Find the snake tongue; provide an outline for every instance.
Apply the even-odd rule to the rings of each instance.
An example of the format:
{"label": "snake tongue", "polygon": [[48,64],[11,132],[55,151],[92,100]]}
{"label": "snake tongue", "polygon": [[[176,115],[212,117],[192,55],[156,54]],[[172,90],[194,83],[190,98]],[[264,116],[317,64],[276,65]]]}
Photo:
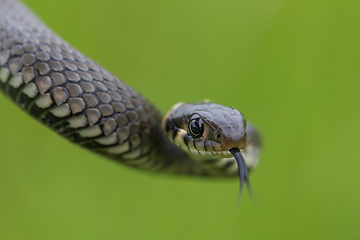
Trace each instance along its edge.
{"label": "snake tongue", "polygon": [[243,189],[244,181],[245,181],[249,191],[250,191],[251,187],[250,188],[249,174],[248,176],[247,166],[244,158],[241,152],[238,148],[233,148],[229,150],[233,155],[237,163],[238,167],[238,171],[240,183],[240,187],[239,200],[240,202],[241,198]]}

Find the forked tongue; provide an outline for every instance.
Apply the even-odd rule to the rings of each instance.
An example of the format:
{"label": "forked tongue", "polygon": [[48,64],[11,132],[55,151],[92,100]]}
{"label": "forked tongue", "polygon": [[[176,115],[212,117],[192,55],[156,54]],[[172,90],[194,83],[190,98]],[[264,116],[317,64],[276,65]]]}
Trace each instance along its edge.
{"label": "forked tongue", "polygon": [[244,181],[246,182],[247,187],[250,194],[251,196],[251,189],[247,167],[245,160],[241,152],[238,148],[233,148],[229,150],[233,155],[234,156],[238,166],[238,171],[240,183],[239,204],[240,203],[243,189]]}

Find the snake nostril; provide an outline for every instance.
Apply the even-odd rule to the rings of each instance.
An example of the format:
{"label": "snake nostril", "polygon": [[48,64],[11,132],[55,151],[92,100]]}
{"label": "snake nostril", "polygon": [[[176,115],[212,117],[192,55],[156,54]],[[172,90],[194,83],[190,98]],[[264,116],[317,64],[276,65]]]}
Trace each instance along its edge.
{"label": "snake nostril", "polygon": [[221,134],[219,132],[216,137],[217,141],[218,140],[221,138]]}

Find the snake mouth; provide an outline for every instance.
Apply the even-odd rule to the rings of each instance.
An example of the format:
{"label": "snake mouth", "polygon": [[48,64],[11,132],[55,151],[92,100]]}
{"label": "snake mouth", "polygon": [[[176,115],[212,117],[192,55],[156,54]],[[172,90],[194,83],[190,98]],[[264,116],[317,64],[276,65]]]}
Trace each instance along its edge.
{"label": "snake mouth", "polygon": [[244,158],[239,148],[233,148],[229,150],[231,152],[235,159],[237,163],[238,167],[238,172],[240,184],[240,187],[239,200],[241,199],[243,188],[244,183],[245,181],[248,188],[249,192],[251,189],[248,172],[246,163]]}

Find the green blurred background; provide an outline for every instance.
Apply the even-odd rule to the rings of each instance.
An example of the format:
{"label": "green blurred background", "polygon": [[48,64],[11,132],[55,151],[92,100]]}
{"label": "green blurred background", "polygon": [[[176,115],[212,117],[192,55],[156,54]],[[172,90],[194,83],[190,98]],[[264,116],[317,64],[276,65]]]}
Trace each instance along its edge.
{"label": "green blurred background", "polygon": [[29,117],[1,95],[0,142],[0,240],[31,239],[360,239],[360,195],[359,191],[360,173],[359,129],[360,115],[358,107],[360,83],[360,1],[317,0],[303,1],[268,0],[178,0],[172,1],[150,0],[121,1],[71,0],[26,0],[27,4],[55,31],[65,39],[148,97],[164,112],[177,101],[196,101],[207,98],[239,109],[260,128],[265,142],[261,166],[250,176],[256,196],[255,204],[245,193],[239,210],[237,204],[238,180],[203,180],[146,173],[113,163],[73,145]]}

